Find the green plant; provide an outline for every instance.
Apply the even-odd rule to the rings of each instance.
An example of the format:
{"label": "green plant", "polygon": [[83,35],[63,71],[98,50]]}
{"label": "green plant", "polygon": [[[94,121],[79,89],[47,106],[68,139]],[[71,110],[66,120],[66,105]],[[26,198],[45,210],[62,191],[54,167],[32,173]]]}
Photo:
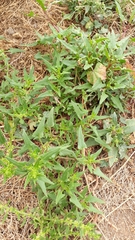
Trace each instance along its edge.
{"label": "green plant", "polygon": [[8,74],[10,65],[9,64],[9,59],[5,53],[4,50],[0,49],[0,72],[4,71],[5,72]]}
{"label": "green plant", "polygon": [[[56,98],[54,92],[50,89],[46,88],[44,79],[35,83],[34,71],[33,67],[28,74],[25,69],[22,77],[18,77],[18,72],[13,70],[11,74],[8,73],[2,83],[0,97],[1,95],[1,113],[0,120],[3,127],[0,129],[0,143],[2,146],[0,153],[0,163],[1,167],[0,172],[3,176],[5,181],[15,175],[20,176],[25,178],[25,188],[29,183],[32,187],[33,191],[37,192],[40,203],[47,205],[44,213],[41,207],[36,213],[40,217],[36,217],[30,213],[26,213],[25,210],[20,211],[11,207],[2,206],[5,211],[15,213],[18,217],[22,216],[23,220],[28,217],[32,220],[32,224],[39,230],[39,234],[31,236],[34,239],[58,239],[81,236],[89,236],[99,240],[99,237],[91,223],[83,224],[87,212],[96,212],[101,213],[93,205],[94,202],[103,203],[100,199],[95,198],[92,194],[88,194],[88,189],[86,186],[81,193],[78,193],[78,188],[81,188],[81,179],[83,179],[83,164],[79,160],[82,148],[83,134],[78,134],[78,150],[74,151],[72,149],[73,144],[70,145],[71,141],[69,133],[71,124],[67,126],[67,120],[65,126],[67,129],[67,145],[64,140],[66,133],[61,122],[61,131],[59,128],[59,119],[57,116]],[[53,99],[54,106],[48,105],[45,100],[47,96]],[[23,157],[28,159],[25,161],[20,159]],[[58,135],[63,133],[63,139]],[[74,141],[76,141],[74,136]]]}
{"label": "green plant", "polygon": [[43,0],[36,0],[36,1],[39,5],[44,11],[46,10],[45,3],[45,1]]}
{"label": "green plant", "polygon": [[12,207],[8,204],[4,204],[4,205],[0,203],[0,214],[3,215],[4,219],[3,218],[4,222],[9,213],[15,214],[18,219],[19,222],[20,220],[20,224],[23,225],[27,222],[29,221],[29,224],[33,225],[36,231],[37,228],[37,234],[33,234],[31,235],[31,239],[35,240],[54,239],[60,240],[61,239],[66,238],[64,239],[69,239],[70,235],[74,236],[76,238],[79,232],[80,236],[86,234],[94,239],[99,239],[98,235],[95,232],[94,225],[89,223],[86,227],[86,225],[82,223],[81,219],[74,220],[74,218],[72,221],[71,215],[70,213],[65,216],[58,217],[57,215],[53,214],[51,216],[51,209],[49,210],[48,208],[48,212],[45,212],[44,209],[43,205],[39,205],[39,207],[32,209],[29,213],[27,209],[25,209],[19,210],[13,207]]}
{"label": "green plant", "polygon": [[[82,238],[87,236],[91,239],[99,239],[100,237],[96,232],[94,226],[90,223],[85,223],[89,213],[102,213],[95,207],[94,203],[103,203],[103,201],[93,196],[86,179],[86,174],[92,174],[110,181],[107,177],[101,170],[100,166],[103,166],[105,161],[103,153],[108,156],[110,167],[120,157],[122,160],[126,155],[127,148],[131,147],[128,142],[128,135],[135,131],[134,120],[121,117],[126,110],[126,101],[134,95],[134,78],[129,69],[126,68],[126,58],[133,53],[133,49],[128,46],[130,38],[126,37],[122,39],[113,30],[105,35],[95,34],[92,39],[88,32],[84,32],[80,28],[70,27],[64,30],[60,29],[58,31],[51,26],[52,34],[43,36],[37,33],[39,39],[32,45],[42,45],[50,51],[46,54],[38,52],[35,57],[39,64],[43,64],[46,69],[46,74],[44,78],[36,81],[33,67],[27,72],[25,68],[22,76],[15,70],[11,70],[8,57],[4,51],[1,52],[2,68],[5,75],[2,80],[0,92],[1,105],[0,108],[0,143],[2,147],[0,151],[0,172],[3,176],[5,181],[13,176],[19,176],[25,179],[24,188],[29,184],[37,194],[39,201],[39,207],[33,210],[35,214],[24,210],[20,211],[6,205],[4,206],[0,205],[1,213],[7,213],[11,212],[24,219],[30,218],[32,223],[39,233],[30,237],[33,239],[57,239]],[[92,4],[92,1],[80,1],[81,5],[81,19],[89,12],[99,8],[106,5],[98,1]],[[69,1],[77,10],[76,5],[79,1]],[[37,1],[44,11],[44,5],[42,1]],[[20,50],[10,49],[10,55]],[[91,145],[94,149],[91,153]]]}
{"label": "green plant", "polygon": [[[51,40],[52,42],[52,58],[48,55],[44,56],[39,53],[36,56],[36,58],[43,61],[47,68],[49,75],[44,82],[47,89],[53,91],[57,100],[58,105],[54,102],[55,109],[60,118],[57,118],[57,122],[60,122],[60,135],[74,146],[76,144],[74,136],[79,124],[85,129],[84,137],[89,139],[89,146],[96,145],[96,141],[102,147],[107,149],[109,159],[113,151],[113,155],[115,156],[112,161],[110,160],[110,166],[116,158],[118,152],[124,143],[125,133],[124,126],[118,123],[109,117],[116,110],[118,114],[124,112],[125,106],[124,102],[134,94],[133,77],[125,66],[125,60],[126,56],[132,53],[128,47],[129,37],[119,40],[117,35],[113,31],[105,37],[97,35],[91,39],[87,34],[78,29],[70,28],[59,32],[52,29],[53,33],[49,38],[49,46],[51,46]],[[40,40],[36,43],[47,45],[48,43],[48,36],[43,36],[39,35]],[[112,126],[115,124],[110,122],[107,130],[103,122],[99,124],[97,122],[107,118],[104,122],[113,121],[115,122],[116,127]],[[111,146],[109,146],[108,141],[109,131],[111,135],[116,134],[114,141],[115,143],[110,142]],[[63,133],[65,130],[70,132],[70,136],[67,133],[65,137]],[[66,118],[64,120],[62,117],[63,110]],[[129,124],[133,125],[135,124],[131,120]],[[100,118],[99,114],[102,110],[102,115]],[[130,131],[134,131],[134,125]],[[120,121],[116,114],[117,121]],[[66,120],[67,117],[71,122]],[[70,123],[74,121],[74,127],[72,123]],[[96,123],[93,127],[93,122]],[[114,127],[118,130],[113,130]],[[71,133],[72,128],[73,136]]]}
{"label": "green plant", "polygon": [[119,28],[120,32],[123,32],[123,30],[125,23],[129,26],[134,24],[134,20],[135,12],[134,7],[133,9],[134,3],[131,1],[126,0],[122,1],[118,0],[117,1],[109,0],[105,1],[97,0],[93,2],[92,0],[73,0],[75,1],[70,0],[66,1],[64,0],[60,0],[59,3],[67,5],[69,10],[69,13],[64,15],[63,18],[72,20],[71,19],[84,28],[91,33],[92,37],[97,32],[104,34],[108,33],[110,26],[113,22],[117,22],[115,23],[119,24]]}
{"label": "green plant", "polygon": [[92,33],[92,36],[95,32],[104,32],[104,33],[108,32],[108,27],[109,29],[108,22],[108,18],[110,21],[115,12],[115,2],[110,0],[109,1],[105,1],[97,0],[93,2],[92,0],[76,0],[72,1],[70,0],[66,1],[64,0],[60,0],[59,2],[60,4],[64,4],[68,6],[69,12],[68,14],[64,15],[64,19],[71,19],[75,21],[80,27],[80,24],[88,31]]}
{"label": "green plant", "polygon": [[[92,110],[96,102],[100,109],[103,105],[107,106],[111,106],[110,110],[106,108],[106,113],[110,113],[114,107],[115,108],[122,112],[124,111],[123,106],[124,95],[129,87],[132,91],[133,83],[132,85],[133,79],[132,77],[125,67],[125,57],[131,53],[128,49],[129,36],[119,41],[117,36],[113,31],[105,37],[97,35],[92,39],[85,33],[78,29],[69,28],[58,33],[53,28],[53,34],[48,40],[48,36],[40,36],[39,34],[40,39],[36,44],[52,45],[53,49],[52,50],[53,58],[48,55],[37,54],[36,58],[43,61],[46,66],[50,76],[46,76],[44,81],[46,88],[55,92],[56,96],[60,102],[59,109],[63,109],[65,112],[71,109],[75,111],[78,118],[82,120],[82,116],[88,114],[88,110],[83,105],[90,103]],[[94,98],[94,105],[91,103]],[[84,101],[84,104],[82,104],[82,97]],[[125,79],[129,79],[128,83]]]}

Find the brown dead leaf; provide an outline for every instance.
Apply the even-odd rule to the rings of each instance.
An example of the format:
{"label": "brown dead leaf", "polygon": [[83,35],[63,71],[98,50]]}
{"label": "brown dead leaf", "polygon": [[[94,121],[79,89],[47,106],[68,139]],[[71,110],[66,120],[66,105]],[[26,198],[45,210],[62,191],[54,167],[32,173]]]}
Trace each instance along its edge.
{"label": "brown dead leaf", "polygon": [[97,63],[93,71],[88,72],[87,76],[87,80],[92,84],[95,84],[98,79],[102,79],[100,80],[105,81],[106,79],[106,68],[103,64],[99,63]]}
{"label": "brown dead leaf", "polygon": [[132,76],[135,80],[135,70],[131,63],[130,64],[129,60],[126,59],[126,63],[125,64],[126,68],[130,70],[131,77]]}

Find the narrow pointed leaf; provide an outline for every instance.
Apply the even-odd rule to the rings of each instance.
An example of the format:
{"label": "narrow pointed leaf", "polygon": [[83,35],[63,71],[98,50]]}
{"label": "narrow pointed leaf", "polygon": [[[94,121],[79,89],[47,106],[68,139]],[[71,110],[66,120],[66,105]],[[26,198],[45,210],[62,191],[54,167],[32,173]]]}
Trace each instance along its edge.
{"label": "narrow pointed leaf", "polygon": [[83,210],[83,208],[75,194],[73,194],[70,199],[70,203],[71,202],[77,207],[82,210]]}
{"label": "narrow pointed leaf", "polygon": [[75,112],[79,119],[82,120],[83,116],[86,115],[87,115],[87,110],[83,109],[82,105],[77,103],[73,101],[71,101],[71,105],[72,105]]}
{"label": "narrow pointed leaf", "polygon": [[44,4],[44,1],[42,0],[36,0],[36,2],[40,5],[43,10],[46,10],[46,8]]}
{"label": "narrow pointed leaf", "polygon": [[4,144],[6,141],[6,140],[2,131],[1,130],[0,128],[0,144]]}
{"label": "narrow pointed leaf", "polygon": [[42,190],[42,191],[45,195],[46,197],[47,195],[46,187],[44,181],[38,179],[37,182],[40,187]]}
{"label": "narrow pointed leaf", "polygon": [[116,97],[112,96],[111,99],[113,103],[115,108],[121,110],[119,111],[124,112],[123,106],[122,105],[118,96],[114,96]]}
{"label": "narrow pointed leaf", "polygon": [[97,167],[94,171],[93,173],[98,176],[103,178],[108,181],[110,181],[110,179],[101,171],[99,167]]}
{"label": "narrow pointed leaf", "polygon": [[84,135],[83,135],[81,126],[80,125],[78,132],[78,149],[88,148],[87,147],[87,146],[84,140]]}
{"label": "narrow pointed leaf", "polygon": [[44,132],[45,122],[45,115],[44,115],[41,120],[37,128],[33,134],[33,137],[36,138],[36,137],[41,138],[44,136]]}
{"label": "narrow pointed leaf", "polygon": [[91,194],[89,195],[91,196],[88,196],[89,201],[92,203],[99,203],[103,204],[104,202],[104,201],[96,197]]}
{"label": "narrow pointed leaf", "polygon": [[100,104],[101,105],[108,97],[108,95],[104,92],[102,92],[100,99],[99,105]]}
{"label": "narrow pointed leaf", "polygon": [[134,132],[135,132],[135,118],[133,119],[126,119],[126,126],[124,128],[124,133],[126,134],[130,134]]}
{"label": "narrow pointed leaf", "polygon": [[115,0],[116,8],[117,11],[122,22],[124,22],[126,20],[124,14],[123,16],[122,10],[119,3],[117,3],[119,2]]}
{"label": "narrow pointed leaf", "polygon": [[89,208],[89,211],[95,213],[99,214],[103,214],[104,213],[96,208],[91,204]]}
{"label": "narrow pointed leaf", "polygon": [[41,176],[40,175],[38,179],[45,182],[46,183],[53,185],[54,183],[48,178],[44,175]]}
{"label": "narrow pointed leaf", "polygon": [[51,110],[50,110],[46,124],[48,128],[50,128],[54,126],[54,108],[53,106]]}
{"label": "narrow pointed leaf", "polygon": [[112,166],[117,160],[118,151],[116,147],[112,147],[108,152],[109,162],[109,166],[112,167]]}
{"label": "narrow pointed leaf", "polygon": [[59,188],[56,198],[56,206],[60,201],[65,195],[65,193],[64,195],[60,189]]}

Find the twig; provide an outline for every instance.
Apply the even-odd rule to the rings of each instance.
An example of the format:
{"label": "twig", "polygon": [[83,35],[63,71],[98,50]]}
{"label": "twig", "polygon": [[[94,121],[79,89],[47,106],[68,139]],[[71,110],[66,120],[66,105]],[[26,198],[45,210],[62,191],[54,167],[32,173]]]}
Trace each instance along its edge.
{"label": "twig", "polygon": [[[123,168],[129,161],[131,158],[135,153],[135,150],[128,158],[122,166],[110,177],[110,180]],[[103,188],[107,183],[106,181],[105,184],[101,187]]]}
{"label": "twig", "polygon": [[128,201],[130,200],[128,199],[131,199],[134,195],[133,193],[132,195],[118,206],[114,209],[108,214],[105,216],[104,215],[104,219],[103,217],[101,221],[99,221],[100,224],[103,220],[107,220],[108,222],[107,217],[108,217],[117,210]]}
{"label": "twig", "polygon": [[101,229],[97,223],[96,224],[96,225],[100,232],[104,238],[104,240],[108,240]]}
{"label": "twig", "polygon": [[135,7],[135,3],[131,0],[130,0],[131,4],[133,4]]}

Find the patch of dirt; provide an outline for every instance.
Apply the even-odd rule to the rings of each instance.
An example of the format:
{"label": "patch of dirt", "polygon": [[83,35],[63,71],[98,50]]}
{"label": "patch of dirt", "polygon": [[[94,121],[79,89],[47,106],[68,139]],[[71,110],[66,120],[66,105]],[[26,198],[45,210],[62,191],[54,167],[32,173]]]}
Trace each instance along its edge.
{"label": "patch of dirt", "polygon": [[[3,180],[1,176],[0,179],[0,204],[7,205],[11,207],[13,207],[19,210],[24,210],[25,208],[25,212],[30,212],[35,208],[38,206],[38,201],[36,196],[31,190],[31,188],[27,187],[28,188],[24,189],[24,181],[23,179],[19,179],[16,177],[14,177],[7,181],[6,184],[3,184]],[[12,240],[10,239],[17,240],[30,240],[29,236],[34,233],[35,233],[35,230],[29,218],[28,218],[24,223],[22,218],[17,218],[17,216],[13,213],[8,213],[7,215],[6,210],[1,214],[0,215],[0,239],[3,240]],[[4,221],[2,220],[7,219]]]}
{"label": "patch of dirt", "polygon": [[111,182],[102,182],[102,186],[100,186],[95,192],[96,196],[104,200],[106,204],[100,205],[100,209],[103,213],[103,216],[98,217],[97,226],[102,235],[102,240],[131,240],[135,239],[135,167],[134,169],[135,163],[135,152],[133,152],[129,158],[119,167],[111,177]]}
{"label": "patch of dirt", "polygon": [[[0,36],[4,36],[4,40],[0,40],[0,49],[8,50],[11,48],[16,48],[23,49],[25,52],[17,53],[12,55],[8,54],[10,57],[10,63],[12,67],[19,70],[20,76],[25,67],[29,72],[30,67],[34,65],[35,74],[37,79],[41,79],[44,75],[45,71],[45,67],[34,58],[35,55],[39,50],[38,46],[34,47],[30,47],[27,45],[34,42],[38,39],[37,32],[43,35],[51,33],[50,25],[57,29],[66,27],[66,23],[62,20],[63,14],[66,10],[66,8],[61,6],[62,7],[52,4],[53,0],[46,1],[47,10],[44,12],[41,8],[36,2],[35,0],[16,0],[12,1],[6,0],[0,3],[0,20],[1,18],[0,27]],[[46,53],[47,49],[40,45],[40,52]],[[30,12],[35,15],[32,17],[28,16]]]}

